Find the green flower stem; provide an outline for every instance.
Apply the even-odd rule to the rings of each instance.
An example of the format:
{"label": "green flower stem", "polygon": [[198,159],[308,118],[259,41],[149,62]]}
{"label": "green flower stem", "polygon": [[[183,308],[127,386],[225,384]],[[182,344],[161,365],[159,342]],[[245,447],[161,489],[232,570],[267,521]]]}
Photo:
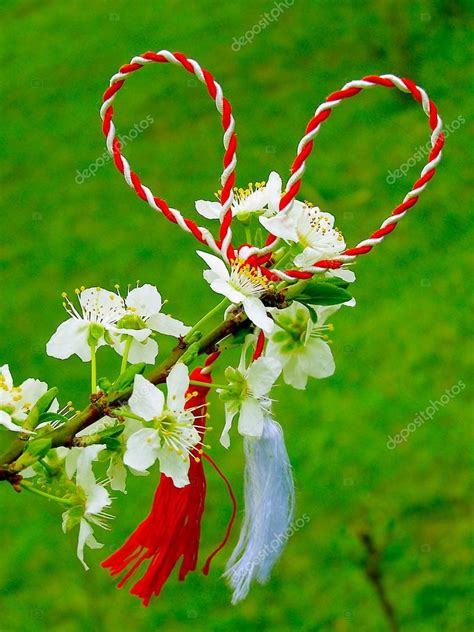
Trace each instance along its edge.
{"label": "green flower stem", "polygon": [[282,269],[282,266],[291,258],[292,254],[290,247],[284,255],[277,261],[275,266],[273,267],[276,269]]}
{"label": "green flower stem", "polygon": [[288,299],[292,299],[302,292],[302,291],[306,286],[311,279],[303,279],[291,285],[290,285],[285,293],[285,297]]}
{"label": "green flower stem", "polygon": [[49,466],[47,462],[43,459],[39,459],[39,462],[45,470],[50,477],[54,476],[55,472],[54,469]]}
{"label": "green flower stem", "polygon": [[289,327],[288,327],[284,324],[277,318],[274,318],[274,321],[276,325],[280,328],[284,330],[288,333],[293,337],[295,332]]}
{"label": "green flower stem", "polygon": [[226,390],[228,389],[228,385],[219,384],[215,383],[211,383],[203,382],[195,380],[190,380],[190,384],[192,385],[201,386],[209,388],[218,388]]}
{"label": "green flower stem", "polygon": [[97,393],[97,372],[96,349],[96,345],[90,345],[91,353],[91,393]]}
{"label": "green flower stem", "polygon": [[220,312],[223,308],[229,304],[229,299],[225,298],[211,310],[196,323],[188,333],[185,338],[186,342],[189,342],[194,334],[201,329],[203,325],[207,323],[213,316]]}
{"label": "green flower stem", "polygon": [[250,227],[247,223],[245,226],[245,238],[247,243],[250,244],[252,243],[252,237]]}
{"label": "green flower stem", "polygon": [[145,420],[141,417],[140,416],[135,414],[130,411],[126,411],[119,409],[116,412],[119,416],[137,420],[143,423]]}
{"label": "green flower stem", "polygon": [[43,491],[35,487],[30,481],[24,479],[20,482],[20,486],[24,489],[43,497],[60,503],[65,505],[72,506],[73,503],[68,499],[58,497]]}
{"label": "green flower stem", "polygon": [[121,366],[120,372],[121,374],[126,370],[128,361],[128,358],[132,342],[133,342],[133,338],[130,334],[129,336],[128,334],[124,349]]}

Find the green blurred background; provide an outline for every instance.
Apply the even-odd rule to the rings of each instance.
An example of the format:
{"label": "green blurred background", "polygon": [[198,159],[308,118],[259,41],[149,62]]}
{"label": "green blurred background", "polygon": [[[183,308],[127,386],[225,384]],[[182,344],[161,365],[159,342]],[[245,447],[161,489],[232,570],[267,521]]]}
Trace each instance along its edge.
{"label": "green blurred background", "polygon": [[[1,132],[2,224],[0,247],[0,360],[10,364],[17,382],[34,375],[61,387],[62,398],[83,405],[88,384],[87,367],[75,358],[65,363],[44,356],[44,344],[64,315],[59,292],[80,286],[154,282],[169,301],[169,311],[191,324],[216,302],[203,279],[194,240],[152,212],[127,187],[110,162],[93,176],[80,178],[105,152],[97,109],[110,76],[136,53],[163,48],[181,50],[212,70],[233,105],[239,141],[238,183],[265,179],[273,168],[286,176],[307,120],[328,93],[365,74],[390,72],[410,77],[428,90],[446,124],[453,126],[438,174],[415,209],[384,244],[357,264],[356,309],[338,313],[333,347],[338,371],[332,379],[311,383],[306,394],[281,387],[276,413],[285,430],[297,486],[297,518],[307,514],[310,523],[293,536],[267,587],[256,586],[246,601],[235,608],[220,577],[227,555],[219,556],[208,579],[196,573],[182,585],[173,577],[149,610],[115,586],[99,565],[103,553],[88,553],[92,568],[86,575],[75,558],[76,537],[62,535],[59,508],[1,485],[0,632],[38,631],[267,630],[382,631],[388,629],[373,587],[367,578],[360,532],[369,533],[379,550],[384,584],[404,632],[457,632],[473,629],[469,558],[472,523],[468,491],[472,410],[469,405],[473,375],[468,374],[471,275],[467,269],[473,236],[467,193],[468,176],[469,82],[471,39],[468,2],[415,0],[382,2],[297,0],[251,42],[234,51],[231,45],[275,6],[272,2],[130,2],[103,0],[97,3],[3,0],[0,12],[2,28],[2,128]],[[368,91],[340,107],[318,137],[301,194],[334,214],[350,246],[376,227],[409,188],[423,163],[389,185],[388,171],[400,168],[428,139],[428,124],[420,108],[406,95],[382,89]],[[123,150],[146,184],[191,217],[194,199],[210,199],[218,186],[222,151],[219,117],[201,85],[183,70],[154,64],[132,77],[117,99],[116,124],[123,135],[148,116],[155,121]],[[151,479],[132,480],[129,495],[117,498],[114,531],[100,534],[108,555],[147,512],[157,474]],[[202,549],[206,555],[221,537],[229,516],[228,494],[210,471],[208,501],[203,526]],[[389,451],[386,442],[461,379],[467,387],[397,448]],[[227,454],[213,435],[213,455],[228,474],[241,500],[243,460],[239,440]],[[103,352],[102,371],[116,370],[117,356]],[[223,423],[216,402],[213,426]]]}

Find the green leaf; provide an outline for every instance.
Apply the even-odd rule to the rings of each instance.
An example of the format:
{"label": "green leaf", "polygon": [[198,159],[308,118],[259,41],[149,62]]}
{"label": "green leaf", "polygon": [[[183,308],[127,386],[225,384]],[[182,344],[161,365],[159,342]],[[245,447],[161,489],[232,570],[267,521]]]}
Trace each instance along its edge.
{"label": "green leaf", "polygon": [[325,280],[326,283],[329,283],[345,289],[351,284],[347,281],[338,277],[330,277]]}
{"label": "green leaf", "polygon": [[254,243],[255,243],[257,247],[263,247],[265,241],[264,236],[263,230],[260,227],[256,229],[255,234]]}
{"label": "green leaf", "polygon": [[35,439],[31,439],[27,442],[24,453],[17,459],[13,465],[14,470],[18,472],[32,465],[47,454],[51,448],[52,442],[51,438],[37,438]]}
{"label": "green leaf", "polygon": [[42,413],[39,420],[42,424],[44,422],[59,421],[68,422],[69,420],[67,417],[58,413],[48,412],[44,413]]}
{"label": "green leaf", "polygon": [[310,313],[311,319],[314,324],[316,324],[318,320],[318,317],[316,312],[314,308],[309,304],[306,305],[306,306]]}
{"label": "green leaf", "polygon": [[106,448],[111,451],[115,451],[121,448],[121,443],[118,439],[111,437],[106,437],[108,438],[103,438],[101,441],[102,444],[105,444]]}
{"label": "green leaf", "polygon": [[96,434],[101,438],[116,438],[122,433],[125,428],[125,424],[119,424],[106,428]]}
{"label": "green leaf", "polygon": [[114,392],[123,390],[130,386],[134,382],[135,375],[143,373],[147,364],[143,363],[139,363],[131,365],[123,372],[111,386],[109,390]]}
{"label": "green leaf", "polygon": [[111,384],[110,380],[106,377],[102,377],[98,379],[98,383],[99,389],[105,393],[106,393],[110,390]]}
{"label": "green leaf", "polygon": [[41,396],[36,403],[35,406],[38,410],[40,414],[45,413],[50,407],[56,397],[58,393],[58,388],[53,387]]}
{"label": "green leaf", "polygon": [[293,297],[293,299],[302,303],[307,303],[313,305],[323,305],[323,306],[340,304],[348,301],[352,299],[351,294],[341,287],[332,283],[328,283],[315,281],[307,284],[301,294]]}
{"label": "green leaf", "polygon": [[27,444],[25,451],[31,455],[39,459],[43,457],[48,453],[51,448],[52,442],[51,438],[39,438],[37,439],[30,440]]}
{"label": "green leaf", "polygon": [[34,430],[40,422],[41,418],[41,414],[47,411],[51,405],[55,398],[58,392],[58,388],[52,388],[42,395],[35,404],[30,411],[24,423],[23,422],[23,427],[28,430]]}
{"label": "green leaf", "polygon": [[198,357],[200,349],[200,342],[195,342],[189,345],[189,346],[182,356],[179,361],[187,365],[191,364],[194,360]]}

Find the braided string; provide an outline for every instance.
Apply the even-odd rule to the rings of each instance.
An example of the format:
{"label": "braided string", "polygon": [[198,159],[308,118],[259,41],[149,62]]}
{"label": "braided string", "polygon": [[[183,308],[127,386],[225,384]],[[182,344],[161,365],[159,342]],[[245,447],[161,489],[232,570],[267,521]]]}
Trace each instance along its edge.
{"label": "braided string", "polygon": [[[233,189],[235,181],[235,168],[237,163],[236,148],[235,122],[230,104],[223,94],[222,89],[210,72],[200,66],[198,62],[180,53],[163,50],[156,53],[149,52],[133,57],[129,63],[122,66],[110,80],[109,87],[104,94],[100,115],[103,121],[102,129],[106,139],[107,148],[118,170],[122,173],[127,184],[134,189],[138,196],[149,204],[153,209],[162,213],[170,221],[176,224],[185,231],[192,234],[202,243],[207,245],[227,261],[234,257],[231,226],[232,216]],[[112,119],[113,115],[113,100],[129,76],[151,62],[169,63],[183,67],[205,85],[221,116],[224,131],[223,142],[224,147],[223,170],[220,180],[222,186],[220,200],[223,210],[218,241],[207,228],[198,226],[194,221],[183,217],[177,209],[169,207],[166,201],[154,195],[150,189],[141,182],[137,174],[132,171],[128,162],[121,152],[121,144],[116,135],[116,129]]]}
{"label": "braided string", "polygon": [[[360,255],[367,254],[389,234],[394,230],[397,224],[417,202],[421,194],[435,173],[442,156],[442,148],[444,144],[444,136],[442,130],[442,122],[435,105],[424,90],[407,78],[402,79],[390,74],[379,76],[369,75],[360,80],[350,81],[340,90],[329,95],[324,103],[320,105],[306,127],[305,134],[298,145],[296,157],[291,168],[291,174],[280,202],[280,212],[284,213],[289,211],[300,188],[302,179],[306,166],[306,161],[312,151],[315,137],[319,132],[322,125],[329,117],[333,109],[345,99],[355,96],[363,90],[377,86],[396,88],[406,93],[410,93],[416,101],[420,103],[425,113],[429,118],[431,149],[428,160],[420,175],[404,198],[401,204],[394,209],[391,214],[370,237],[359,242],[355,247],[347,249],[338,256],[330,260],[321,260],[301,270],[272,270],[279,278],[289,281],[296,279],[306,279],[327,269],[338,269],[345,263],[352,262]],[[275,236],[270,235],[264,248],[253,248],[248,250],[248,255],[266,255],[274,250],[279,241]]]}

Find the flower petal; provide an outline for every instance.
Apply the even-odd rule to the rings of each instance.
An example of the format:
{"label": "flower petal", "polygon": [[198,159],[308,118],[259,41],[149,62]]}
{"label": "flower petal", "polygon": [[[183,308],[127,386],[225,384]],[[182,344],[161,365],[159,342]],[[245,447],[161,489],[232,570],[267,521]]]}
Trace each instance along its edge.
{"label": "flower petal", "polygon": [[283,368],[283,376],[285,383],[299,390],[304,390],[306,387],[308,379],[308,374],[300,365],[299,354],[293,354],[286,361]]}
{"label": "flower petal", "polygon": [[148,364],[154,364],[158,351],[158,345],[156,341],[150,338],[144,342],[138,342],[137,340],[133,340],[131,344],[128,358],[129,362],[133,364],[141,362],[144,362]]}
{"label": "flower petal", "polygon": [[125,300],[127,308],[137,315],[144,319],[145,319],[159,312],[162,306],[162,298],[156,287],[150,284],[144,284],[143,286],[132,289],[128,294]]}
{"label": "flower petal", "polygon": [[11,390],[13,386],[13,381],[11,373],[8,364],[4,364],[0,369],[0,374],[3,378],[4,385],[9,389],[7,390]]}
{"label": "flower petal", "polygon": [[[36,379],[30,378],[22,382],[20,395],[22,399],[15,403],[15,407],[19,410],[24,408],[31,409],[41,396],[47,392],[48,386],[46,383]],[[17,415],[13,414],[14,418]],[[26,413],[24,413],[24,414],[26,418]]]}
{"label": "flower petal", "polygon": [[268,334],[272,332],[274,327],[273,320],[268,316],[263,302],[258,297],[244,297],[243,302],[242,300],[244,310],[250,320]]}
{"label": "flower petal", "polygon": [[223,260],[216,256],[202,251],[196,251],[198,255],[202,258],[213,272],[220,278],[226,280],[230,278],[229,272]]}
{"label": "flower petal", "polygon": [[93,534],[93,530],[89,523],[85,519],[81,519],[79,529],[79,533],[77,549],[77,556],[80,561],[84,567],[85,570],[89,570],[89,567],[86,563],[84,559],[84,549],[86,545],[92,549],[97,549],[102,548],[103,544],[99,543],[95,538]]}
{"label": "flower petal", "polygon": [[83,313],[84,319],[91,322],[97,322],[105,325],[117,322],[126,312],[124,300],[117,294],[101,288],[89,288],[82,291],[78,297]]}
{"label": "flower petal", "polygon": [[160,471],[164,474],[172,479],[175,487],[181,488],[189,484],[188,472],[190,463],[189,461],[189,457],[180,455],[174,450],[164,447],[159,450]]}
{"label": "flower petal", "polygon": [[152,384],[145,378],[139,374],[134,377],[133,391],[129,401],[129,406],[132,412],[147,421],[151,421],[154,417],[158,417],[162,414],[164,405],[164,395],[156,386]]}
{"label": "flower petal", "polygon": [[0,410],[0,425],[13,432],[19,432],[29,434],[34,434],[32,431],[26,430],[12,421],[10,415],[5,412]]}
{"label": "flower petal", "polygon": [[255,190],[240,201],[234,201],[233,208],[234,215],[244,214],[257,211],[262,211],[268,202],[268,196],[264,186]]}
{"label": "flower petal", "polygon": [[69,449],[65,457],[64,463],[65,467],[66,474],[69,479],[72,479],[77,469],[77,463],[80,452],[79,448],[74,447],[74,448]]}
{"label": "flower petal", "polygon": [[341,304],[336,305],[322,306],[315,306],[315,310],[317,314],[317,327],[324,325],[328,318],[329,318],[341,308]]}
{"label": "flower petal", "polygon": [[47,344],[46,349],[48,355],[60,359],[64,359],[68,358],[74,354],[78,355],[82,361],[87,362],[91,360],[91,351],[88,343],[89,325],[89,321],[71,318],[59,325],[59,326]]}
{"label": "flower petal", "polygon": [[124,463],[128,466],[139,472],[143,472],[153,465],[158,457],[160,449],[160,440],[158,431],[152,428],[145,428],[135,433],[128,439],[124,459]]}
{"label": "flower petal", "polygon": [[106,446],[102,444],[96,444],[82,448],[77,448],[79,453],[76,464],[76,478],[77,484],[87,492],[94,489],[96,485],[95,477],[92,468],[92,462],[97,460],[98,454],[106,448]]}
{"label": "flower petal", "polygon": [[182,363],[177,363],[171,370],[166,380],[168,392],[167,399],[167,405],[170,410],[179,411],[184,409],[185,401],[185,395],[189,385],[189,376],[187,367]]}
{"label": "flower petal", "polygon": [[167,314],[157,313],[147,320],[147,324],[152,330],[165,335],[169,335],[174,337],[185,336],[191,329],[191,327],[186,326],[179,320],[173,318]]}
{"label": "flower petal", "polygon": [[[108,328],[114,337],[117,337],[122,335],[126,335],[130,336],[135,340],[139,342],[143,342],[152,334],[152,330],[148,328],[140,329],[136,329],[118,328],[113,326]],[[120,344],[123,341],[119,340]]]}
{"label": "flower petal", "polygon": [[109,466],[107,470],[107,475],[110,481],[110,486],[112,490],[117,491],[121,491],[122,493],[126,493],[126,488],[127,470],[125,466],[118,455],[111,458]]}
{"label": "flower petal", "polygon": [[265,188],[268,202],[268,209],[274,214],[279,213],[279,205],[281,197],[282,189],[282,182],[281,178],[278,173],[272,171],[269,175],[269,177]]}
{"label": "flower petal", "polygon": [[234,407],[232,407],[225,403],[225,424],[220,438],[220,442],[225,448],[229,448],[230,444],[230,439],[229,434],[232,424],[232,423],[237,411]]}
{"label": "flower petal", "polygon": [[218,202],[212,201],[199,200],[195,202],[195,208],[199,214],[207,219],[220,219],[222,212],[222,205]]}
{"label": "flower petal", "polygon": [[252,437],[262,437],[264,418],[264,412],[258,401],[252,398],[246,398],[242,404],[238,424],[238,430],[241,435]]}
{"label": "flower petal", "polygon": [[266,357],[260,357],[250,365],[247,375],[247,382],[253,394],[258,397],[265,396],[267,395],[281,372],[281,365],[273,359]]}
{"label": "flower petal", "polygon": [[324,340],[318,339],[310,339],[301,354],[299,359],[300,365],[306,372],[310,376],[321,379],[333,375],[335,368],[335,364],[330,346]]}
{"label": "flower petal", "polygon": [[236,304],[242,303],[246,296],[231,286],[228,281],[218,278],[220,279],[213,280],[210,284],[211,289],[217,293],[222,294],[232,302]]}
{"label": "flower petal", "polygon": [[104,508],[110,506],[111,500],[108,491],[101,485],[95,484],[87,490],[87,496],[85,508],[85,515],[96,515],[103,511]]}
{"label": "flower petal", "polygon": [[340,278],[345,281],[349,283],[353,283],[355,281],[356,277],[355,273],[352,270],[344,268],[341,268],[328,271],[328,276]]}
{"label": "flower petal", "polygon": [[298,242],[298,236],[296,230],[296,225],[293,218],[289,212],[283,213],[279,212],[278,214],[272,217],[268,217],[261,216],[259,219],[260,222],[268,232],[287,241]]}

